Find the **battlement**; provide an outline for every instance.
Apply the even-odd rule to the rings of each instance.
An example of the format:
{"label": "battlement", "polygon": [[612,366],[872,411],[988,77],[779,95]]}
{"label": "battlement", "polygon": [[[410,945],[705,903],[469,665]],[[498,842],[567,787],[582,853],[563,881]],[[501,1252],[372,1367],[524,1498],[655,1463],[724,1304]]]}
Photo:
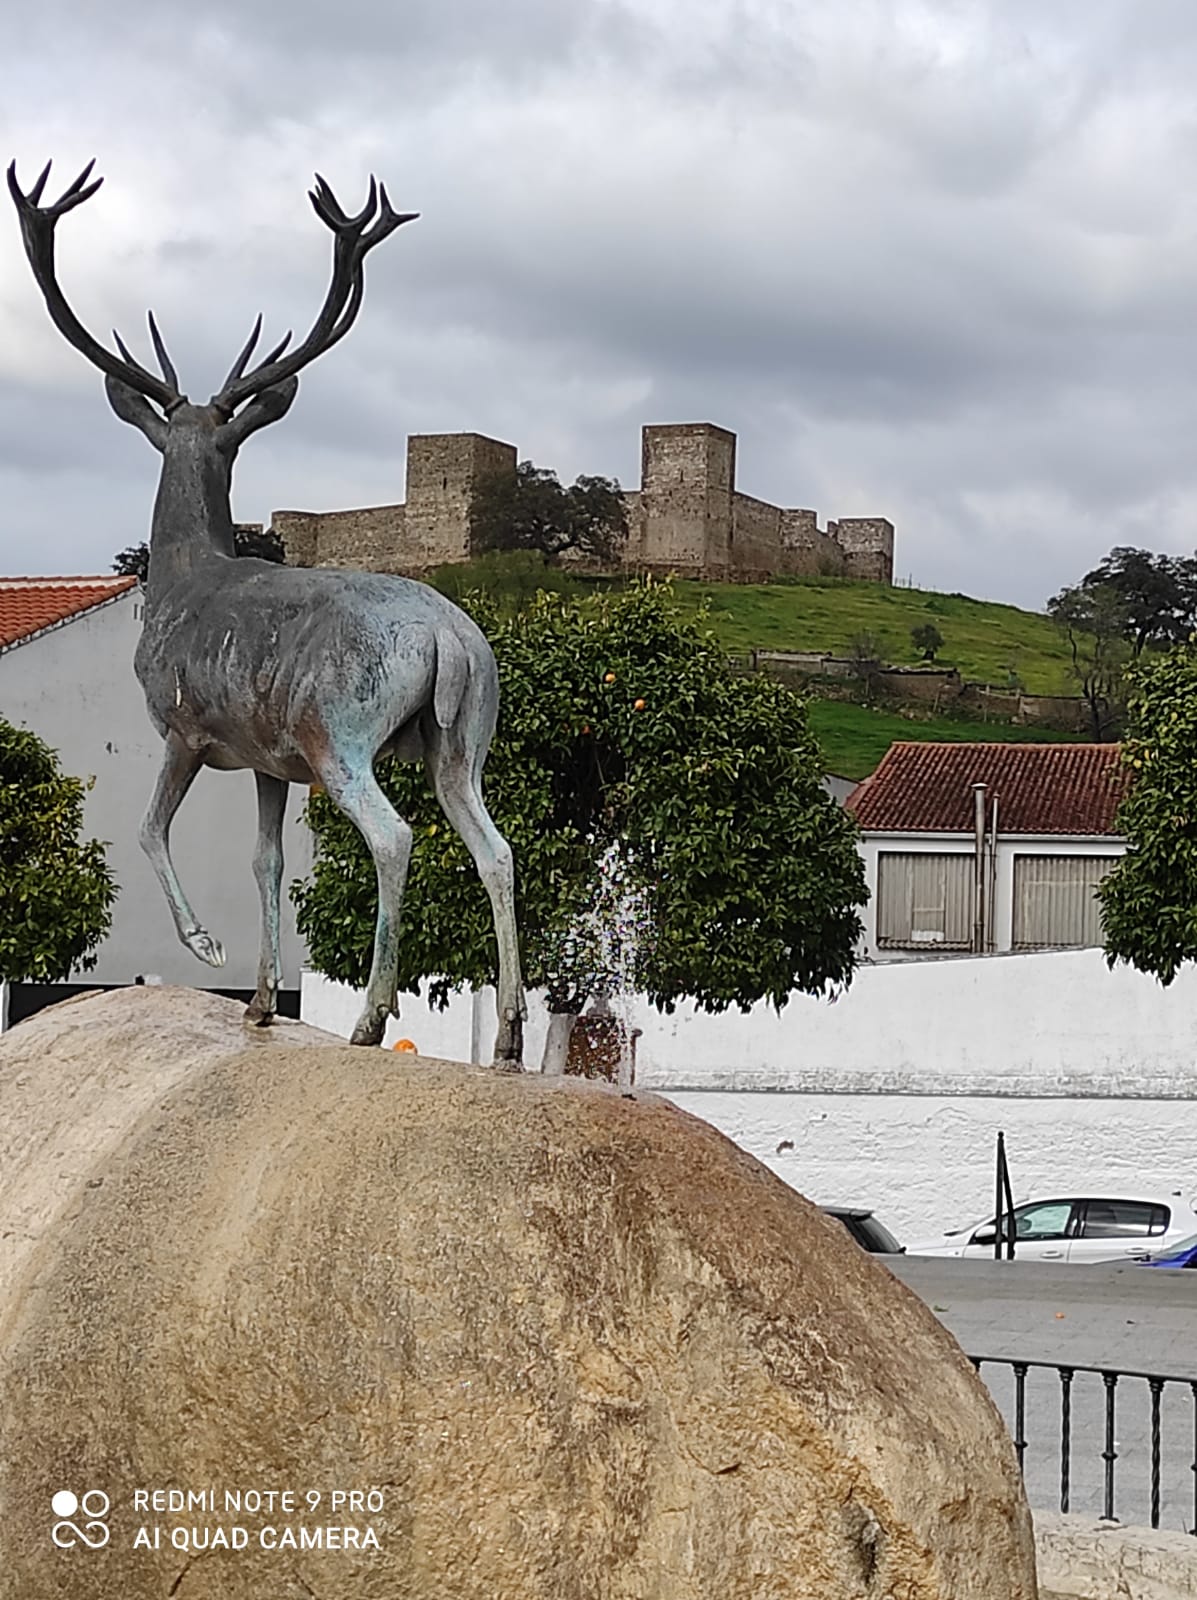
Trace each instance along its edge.
{"label": "battlement", "polygon": [[[815,510],[781,508],[738,491],[736,484],[736,434],[706,422],[647,425],[642,430],[641,487],[626,493],[629,533],[618,563],[629,570],[720,580],[763,581],[778,575],[841,575],[886,584],[893,582],[894,526],[882,517],[844,517],[820,530]],[[516,473],[516,447],[477,433],[411,435],[407,448],[406,501],[400,504],[321,513],[279,510],[271,521],[293,565],[351,566],[369,570],[418,574],[444,564],[463,561],[475,553],[473,518],[474,498],[489,480]]]}

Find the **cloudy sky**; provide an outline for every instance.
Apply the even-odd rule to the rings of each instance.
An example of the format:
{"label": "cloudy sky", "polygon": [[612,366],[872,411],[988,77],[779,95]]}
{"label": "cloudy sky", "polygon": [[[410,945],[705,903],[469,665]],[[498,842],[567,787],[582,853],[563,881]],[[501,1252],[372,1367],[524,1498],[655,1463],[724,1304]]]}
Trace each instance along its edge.
{"label": "cloudy sky", "polygon": [[[101,337],[115,324],[145,359],[144,308],[153,305],[188,393],[202,400],[218,385],[258,308],[270,333],[305,332],[327,285],[328,238],[304,197],[315,169],[356,209],[371,170],[385,178],[396,206],[422,214],[370,257],[365,307],[353,335],[308,372],[288,420],[247,443],[236,470],[236,516],[265,521],[276,507],[323,509],[401,499],[405,434],[469,428],[499,436],[567,479],[588,470],[637,484],[641,423],[709,419],[739,433],[739,488],[828,516],[886,514],[897,526],[897,571],[921,585],[1036,606],[1119,542],[1186,552],[1197,546],[1197,18],[1192,0],[851,0],[341,0],[207,1],[43,0],[5,42],[0,149],[27,181],[53,155],[52,195],[94,154],[105,187],[58,226],[59,277],[82,320]],[[106,571],[115,550],[146,535],[158,458],[107,410],[99,377],[52,329],[31,280],[7,197],[1,197],[0,265],[0,568],[8,573]]]}

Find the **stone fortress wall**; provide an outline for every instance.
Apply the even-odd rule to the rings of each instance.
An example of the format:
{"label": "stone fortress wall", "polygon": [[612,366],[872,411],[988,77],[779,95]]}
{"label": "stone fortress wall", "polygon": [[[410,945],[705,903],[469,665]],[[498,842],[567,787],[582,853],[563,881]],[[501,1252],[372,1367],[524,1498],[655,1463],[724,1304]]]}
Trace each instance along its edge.
{"label": "stone fortress wall", "polygon": [[[781,575],[836,575],[891,584],[895,529],[882,517],[844,517],[820,530],[815,510],[777,507],[736,490],[736,435],[711,423],[647,425],[642,430],[641,488],[626,492],[629,532],[618,562],[623,569],[725,581],[758,581]],[[516,447],[475,433],[409,436],[407,451],[406,502],[398,504],[322,513],[282,510],[274,514],[272,528],[285,544],[289,563],[306,566],[350,566],[366,570],[420,574],[440,565],[464,561],[475,553],[471,515],[475,494],[497,475],[515,473]]]}

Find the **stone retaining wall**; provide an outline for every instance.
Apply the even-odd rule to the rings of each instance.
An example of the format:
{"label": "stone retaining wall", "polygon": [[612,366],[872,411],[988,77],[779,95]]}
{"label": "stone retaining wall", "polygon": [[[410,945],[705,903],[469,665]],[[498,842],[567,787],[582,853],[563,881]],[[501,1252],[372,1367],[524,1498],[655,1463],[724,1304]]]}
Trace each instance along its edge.
{"label": "stone retaining wall", "polygon": [[1123,1526],[1082,1517],[1036,1512],[1034,1517],[1040,1600],[1194,1600],[1197,1595],[1197,1538],[1187,1534]]}

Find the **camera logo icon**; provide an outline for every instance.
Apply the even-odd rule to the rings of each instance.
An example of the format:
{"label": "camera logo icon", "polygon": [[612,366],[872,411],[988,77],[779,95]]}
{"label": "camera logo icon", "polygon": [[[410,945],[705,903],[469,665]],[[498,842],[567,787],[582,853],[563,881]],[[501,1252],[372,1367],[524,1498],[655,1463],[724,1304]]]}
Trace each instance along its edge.
{"label": "camera logo icon", "polygon": [[[86,1492],[80,1497],[68,1489],[56,1491],[51,1500],[51,1509],[57,1519],[52,1530],[52,1541],[60,1548],[71,1548],[79,1544],[91,1549],[101,1549],[109,1542],[110,1532],[106,1522],[110,1507],[109,1497],[102,1491],[93,1489]],[[80,1513],[84,1524],[70,1520]]]}

